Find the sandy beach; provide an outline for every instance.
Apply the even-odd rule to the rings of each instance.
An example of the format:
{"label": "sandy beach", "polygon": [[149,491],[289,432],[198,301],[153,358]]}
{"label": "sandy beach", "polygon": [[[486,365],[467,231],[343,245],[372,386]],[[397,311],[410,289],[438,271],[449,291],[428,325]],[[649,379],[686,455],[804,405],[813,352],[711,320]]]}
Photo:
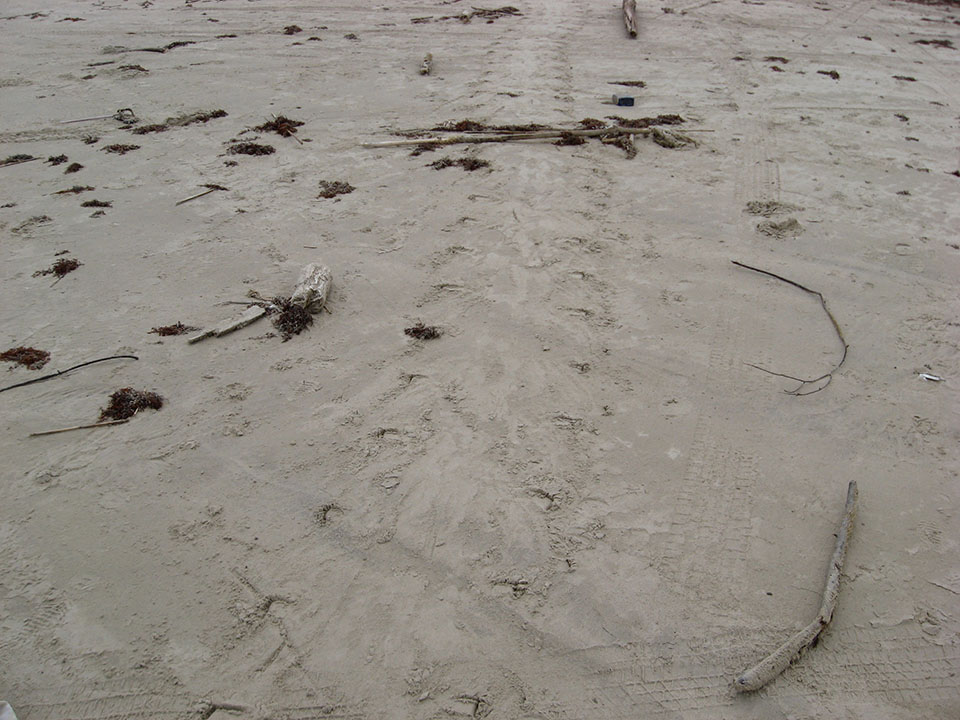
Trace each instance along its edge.
{"label": "sandy beach", "polygon": [[[6,0],[0,19],[0,347],[43,350],[38,369],[0,361],[2,388],[102,357],[128,355],[0,393],[0,690],[22,720],[318,718],[594,720],[960,719],[960,6],[883,0],[691,0],[638,6],[639,36],[626,34],[619,0],[515,0],[500,13],[477,13],[471,0],[368,2],[281,0]],[[735,695],[732,680],[817,616],[850,480],[860,491],[835,614],[817,644],[761,691]],[[364,147],[455,122],[583,129],[587,118],[638,131],[620,147],[593,137],[441,146]],[[270,319],[190,345],[188,337],[241,315],[244,303],[289,295],[306,264],[328,266],[334,282],[324,310],[286,341]],[[31,437],[43,431],[97,423],[113,392],[126,388],[159,394],[163,404],[115,425]],[[280,116],[304,123],[283,134],[254,129]],[[653,140],[659,132],[693,141],[673,149]],[[150,330],[179,323],[199,330],[163,336]],[[433,339],[404,332],[420,323],[438,331]],[[248,144],[272,147],[252,155],[230,150]],[[612,94],[633,96],[634,106],[613,106]]]}

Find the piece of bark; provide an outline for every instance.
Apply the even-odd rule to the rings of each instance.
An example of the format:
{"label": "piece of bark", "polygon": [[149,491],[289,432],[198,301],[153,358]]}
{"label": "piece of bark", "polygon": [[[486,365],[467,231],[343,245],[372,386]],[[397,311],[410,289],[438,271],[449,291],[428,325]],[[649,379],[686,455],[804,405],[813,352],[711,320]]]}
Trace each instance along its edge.
{"label": "piece of bark", "polygon": [[636,8],[636,0],[623,0],[622,8],[623,10],[623,17],[626,28],[631,37],[636,37],[638,31],[637,27]]}

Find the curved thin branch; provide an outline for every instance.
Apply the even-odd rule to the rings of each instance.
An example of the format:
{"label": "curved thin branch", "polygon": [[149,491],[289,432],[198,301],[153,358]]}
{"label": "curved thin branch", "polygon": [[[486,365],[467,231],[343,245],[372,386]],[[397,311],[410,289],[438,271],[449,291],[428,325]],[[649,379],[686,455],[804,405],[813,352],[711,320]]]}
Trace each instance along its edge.
{"label": "curved thin branch", "polygon": [[[819,299],[822,308],[828,317],[842,346],[842,352],[840,360],[835,364],[831,370],[816,378],[806,379],[776,372],[751,363],[745,364],[772,375],[793,380],[801,384],[792,390],[783,391],[788,394],[801,397],[813,394],[826,388],[832,380],[833,375],[842,367],[846,360],[849,348],[838,322],[830,310],[823,295],[818,291],[811,289],[799,283],[769,271],[732,260],[734,265],[774,278],[815,296]],[[825,384],[813,390],[801,392],[808,386],[818,383],[823,380],[828,380]]]}
{"label": "curved thin branch", "polygon": [[109,360],[118,359],[128,359],[139,360],[138,356],[128,355],[115,355],[85,362],[74,366],[67,369],[19,383],[2,388],[0,388],[0,392],[4,392],[8,390],[29,385],[51,379],[89,365]]}

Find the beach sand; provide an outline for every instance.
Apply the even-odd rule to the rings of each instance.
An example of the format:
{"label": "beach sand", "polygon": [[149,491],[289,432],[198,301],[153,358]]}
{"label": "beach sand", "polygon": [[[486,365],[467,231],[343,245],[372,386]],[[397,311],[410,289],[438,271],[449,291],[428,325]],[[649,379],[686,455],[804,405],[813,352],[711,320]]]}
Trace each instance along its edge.
{"label": "beach sand", "polygon": [[[960,41],[960,8],[895,2],[725,1],[641,5],[639,37],[628,38],[616,0],[514,0],[519,16],[441,20],[470,9],[464,2],[49,1],[6,0],[0,25],[0,158],[26,153],[42,160],[0,167],[0,350],[27,345],[52,353],[42,371],[3,364],[3,386],[107,355],[136,354],[0,394],[0,694],[24,720],[135,718],[836,718],[960,718],[960,461],[959,49],[917,41]],[[410,148],[361,148],[449,120],[576,126],[584,118],[677,113],[698,145],[670,150],[638,136],[636,158],[594,139],[576,147],[540,142],[458,145],[411,157]],[[859,507],[835,616],[817,646],[760,693],[734,696],[729,682],[816,616],[849,480],[859,483]],[[326,264],[335,283],[327,310],[286,343],[268,321],[196,344],[148,332],[176,322],[207,329],[239,314],[248,292],[288,296],[303,265]],[[113,426],[31,438],[29,433],[94,422],[113,391],[126,387],[160,393],[165,405]],[[801,398],[784,392],[796,383],[761,371],[816,378],[839,363],[843,347],[816,295],[730,263],[735,259],[821,292],[850,350],[827,388]],[[222,109],[227,116],[138,136],[114,119],[62,124],[131,107],[142,124]],[[249,130],[277,114],[303,122],[294,138]],[[486,159],[489,169],[428,168],[441,157]],[[232,140],[273,145],[266,156],[227,155]],[[66,257],[83,263],[61,279],[33,274]],[[320,181],[350,183],[352,193],[320,199]],[[418,321],[443,331],[430,341],[403,334]],[[73,174],[42,159],[61,154],[84,167]],[[211,182],[228,188],[176,206]],[[635,95],[635,107],[608,105],[613,93]],[[431,76],[418,73],[427,51],[435,58]],[[57,195],[76,184],[96,190]],[[120,155],[105,146],[139,145]]]}

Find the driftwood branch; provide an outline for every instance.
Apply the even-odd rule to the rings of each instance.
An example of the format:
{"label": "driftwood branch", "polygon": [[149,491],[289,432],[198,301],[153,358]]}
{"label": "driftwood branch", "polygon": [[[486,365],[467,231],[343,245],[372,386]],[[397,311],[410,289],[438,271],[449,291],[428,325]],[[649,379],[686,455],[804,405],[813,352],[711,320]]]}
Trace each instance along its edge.
{"label": "driftwood branch", "polygon": [[850,481],[848,488],[844,511],[822,598],[821,604],[817,617],[806,627],[794,635],[758,664],[747,670],[734,680],[733,687],[734,691],[741,693],[759,690],[778,676],[808,648],[812,646],[833,617],[839,594],[841,573],[855,516],[858,491],[856,481]]}
{"label": "driftwood branch", "polygon": [[636,37],[638,32],[636,13],[636,0],[623,0],[622,8],[623,12],[623,17],[626,28],[631,37]]}
{"label": "driftwood branch", "polygon": [[447,137],[430,137],[426,138],[397,140],[361,144],[366,148],[387,148],[419,145],[440,146],[444,145],[477,143],[506,142],[521,140],[553,139],[565,136],[594,137],[602,137],[618,135],[647,135],[652,131],[648,128],[635,128],[610,127],[601,129],[583,130],[572,130],[556,128],[527,132],[519,132],[488,134],[464,134]]}
{"label": "driftwood branch", "polygon": [[[332,275],[328,267],[315,263],[311,263],[304,267],[299,277],[290,300],[293,304],[298,305],[311,314],[319,313],[325,307],[332,285]],[[277,308],[269,300],[256,303],[239,303],[251,305],[238,318],[226,321],[218,326],[200,333],[188,339],[188,344],[192,344],[213,336],[220,337],[247,326],[265,316]]]}
{"label": "driftwood branch", "polygon": [[[730,261],[735,265],[779,280],[817,297],[833,328],[842,346],[842,353],[839,361],[830,371],[815,378],[806,379],[772,371],[761,366],[750,363],[746,365],[775,376],[790,379],[800,383],[795,389],[784,391],[788,394],[798,396],[810,395],[820,391],[827,387],[833,379],[833,375],[842,367],[847,357],[849,346],[846,341],[838,322],[830,310],[822,293],[809,288],[797,282],[771,272],[736,261]],[[822,385],[816,385],[823,381]],[[812,390],[810,386],[816,386]]]}
{"label": "driftwood branch", "polygon": [[40,382],[51,379],[89,365],[109,360],[118,359],[127,359],[138,360],[138,356],[128,355],[116,355],[85,362],[62,371],[60,371],[2,388],[0,388],[0,392]]}

